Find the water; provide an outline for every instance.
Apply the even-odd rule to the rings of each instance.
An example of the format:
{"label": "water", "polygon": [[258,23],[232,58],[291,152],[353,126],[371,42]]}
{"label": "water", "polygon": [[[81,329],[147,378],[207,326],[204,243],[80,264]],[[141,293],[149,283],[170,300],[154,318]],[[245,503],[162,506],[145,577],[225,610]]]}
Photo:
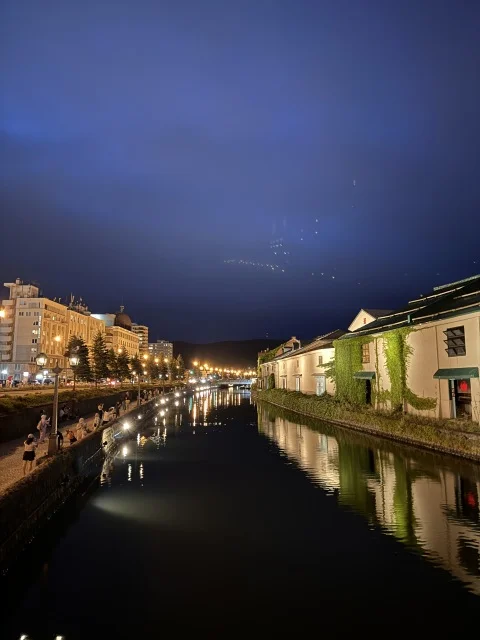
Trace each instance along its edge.
{"label": "water", "polygon": [[191,631],[204,637],[271,636],[289,634],[299,638],[328,632],[337,638],[364,632],[389,636],[430,634],[446,638],[473,628],[480,603],[480,521],[478,499],[480,479],[479,466],[366,437],[324,424],[300,424],[272,408],[256,410],[247,392],[224,391],[200,394],[153,422],[121,448],[112,468],[105,468],[99,487],[64,510],[25,554],[23,563],[4,579],[0,638],[14,640],[25,634],[35,640],[63,635],[68,640],[90,638],[154,638]]}

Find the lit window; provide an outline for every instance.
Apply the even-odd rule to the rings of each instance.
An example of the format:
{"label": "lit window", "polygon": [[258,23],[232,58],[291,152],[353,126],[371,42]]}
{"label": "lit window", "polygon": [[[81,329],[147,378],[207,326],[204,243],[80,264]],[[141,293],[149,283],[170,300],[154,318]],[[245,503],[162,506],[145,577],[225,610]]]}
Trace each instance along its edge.
{"label": "lit window", "polygon": [[370,363],[370,353],[369,344],[367,343],[362,345],[362,363]]}

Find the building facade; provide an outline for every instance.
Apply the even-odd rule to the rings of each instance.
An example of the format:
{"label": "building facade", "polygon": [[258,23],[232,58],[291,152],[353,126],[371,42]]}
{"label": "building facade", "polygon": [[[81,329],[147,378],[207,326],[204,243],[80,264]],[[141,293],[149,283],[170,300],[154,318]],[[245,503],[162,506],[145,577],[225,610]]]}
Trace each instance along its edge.
{"label": "building facade", "polygon": [[132,332],[139,337],[139,353],[143,355],[149,353],[149,349],[148,336],[149,331],[147,326],[134,323],[132,325]]}
{"label": "building facade", "polygon": [[129,330],[119,326],[110,326],[106,328],[106,345],[108,349],[113,349],[116,354],[125,353],[131,358],[139,355],[139,336]]}
{"label": "building facade", "polygon": [[148,343],[148,352],[152,357],[156,357],[171,360],[173,357],[173,343],[169,342],[165,340],[158,340],[154,343]]}
{"label": "building facade", "polygon": [[380,409],[400,409],[407,413],[445,419],[460,418],[480,422],[480,275],[468,279],[437,287],[429,294],[410,301],[405,307],[380,318],[342,337],[342,341],[353,341],[354,349],[361,350],[361,366],[352,376],[364,387],[366,402]]}
{"label": "building facade", "polygon": [[5,283],[4,286],[10,290],[9,300],[3,300],[0,318],[0,380],[29,381],[39,372],[36,363],[36,356],[42,352],[46,354],[48,359],[44,371],[57,366],[67,370],[69,361],[65,356],[69,340],[73,335],[83,338],[87,345],[91,346],[94,336],[98,331],[105,332],[105,323],[92,317],[85,305],[72,303],[68,306],[54,300],[39,296],[39,288],[34,285],[22,283],[18,278],[15,283]]}
{"label": "building facade", "polygon": [[322,395],[326,393],[333,394],[335,390],[334,383],[327,375],[327,369],[334,357],[333,340],[337,339],[346,332],[338,330],[319,337],[308,344],[302,347],[297,339],[293,338],[280,347],[275,357],[264,363],[259,363],[259,382],[260,388],[266,389],[271,387],[272,373],[274,377],[274,386],[281,389],[309,394]]}

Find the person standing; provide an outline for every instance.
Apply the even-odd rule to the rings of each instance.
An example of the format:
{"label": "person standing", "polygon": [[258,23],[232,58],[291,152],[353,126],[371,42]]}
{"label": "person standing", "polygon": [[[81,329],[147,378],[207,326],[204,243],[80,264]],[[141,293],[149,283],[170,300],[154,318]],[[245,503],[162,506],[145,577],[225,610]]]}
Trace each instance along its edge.
{"label": "person standing", "polygon": [[49,427],[49,420],[47,420],[46,414],[42,414],[39,422],[37,426],[37,431],[38,429],[40,437],[39,440],[39,444],[43,443],[45,441],[48,425]]}
{"label": "person standing", "polygon": [[27,472],[27,465],[28,467],[28,472],[32,471],[33,462],[35,458],[35,451],[36,445],[35,440],[33,434],[29,434],[24,444],[24,448],[23,459],[24,462],[23,467],[23,475],[25,476]]}
{"label": "person standing", "polygon": [[100,419],[100,423],[101,425],[103,421],[104,409],[103,410],[104,404],[102,403],[98,405],[97,409],[99,414]]}
{"label": "person standing", "polygon": [[99,427],[101,423],[100,422],[100,416],[98,412],[96,412],[94,417],[93,426],[94,430],[96,431]]}

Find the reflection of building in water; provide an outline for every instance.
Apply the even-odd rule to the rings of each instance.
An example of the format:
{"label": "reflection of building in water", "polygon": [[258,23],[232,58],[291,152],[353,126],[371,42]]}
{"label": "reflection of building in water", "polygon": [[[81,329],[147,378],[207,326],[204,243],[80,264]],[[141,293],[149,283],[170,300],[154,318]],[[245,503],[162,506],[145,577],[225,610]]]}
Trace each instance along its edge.
{"label": "reflection of building in water", "polygon": [[314,481],[328,491],[335,491],[340,504],[353,508],[364,515],[371,524],[380,526],[405,544],[420,549],[427,558],[446,569],[480,596],[480,512],[479,507],[480,471],[473,466],[440,467],[436,458],[418,451],[418,457],[412,457],[411,450],[395,446],[388,452],[386,443],[380,450],[375,440],[338,430],[335,436],[323,434],[306,426],[293,423],[262,408],[259,412],[259,430],[277,444],[281,451],[296,462]]}

